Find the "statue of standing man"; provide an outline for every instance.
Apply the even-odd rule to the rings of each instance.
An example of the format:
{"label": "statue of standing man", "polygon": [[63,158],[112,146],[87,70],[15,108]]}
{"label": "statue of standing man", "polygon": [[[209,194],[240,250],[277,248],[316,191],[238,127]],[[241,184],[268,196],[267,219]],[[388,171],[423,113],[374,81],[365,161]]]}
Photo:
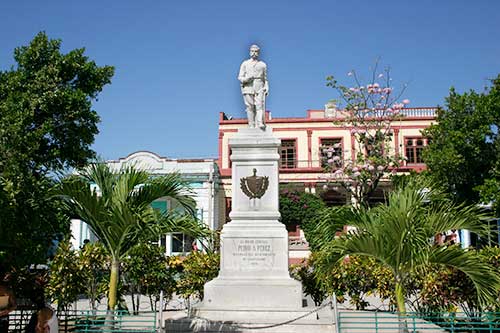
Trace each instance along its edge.
{"label": "statue of standing man", "polygon": [[267,68],[266,64],[258,59],[260,51],[260,47],[254,44],[250,48],[250,59],[246,60],[241,64],[238,79],[241,84],[241,89],[246,109],[248,120],[248,124],[250,128],[259,128],[263,130],[265,129],[265,100],[269,90],[267,78]]}

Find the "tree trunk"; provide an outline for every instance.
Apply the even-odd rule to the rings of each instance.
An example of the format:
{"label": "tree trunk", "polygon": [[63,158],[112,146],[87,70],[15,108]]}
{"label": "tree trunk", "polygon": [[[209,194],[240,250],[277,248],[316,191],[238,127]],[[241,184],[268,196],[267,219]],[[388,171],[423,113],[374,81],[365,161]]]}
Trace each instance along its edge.
{"label": "tree trunk", "polygon": [[396,278],[395,289],[395,293],[397,306],[398,310],[399,332],[408,332],[406,313],[405,296],[405,292],[404,287],[400,279]]}
{"label": "tree trunk", "polygon": [[117,299],[117,291],[118,285],[119,269],[120,263],[118,259],[113,258],[112,261],[109,286],[108,302],[108,306],[110,310],[114,310],[116,305]]}

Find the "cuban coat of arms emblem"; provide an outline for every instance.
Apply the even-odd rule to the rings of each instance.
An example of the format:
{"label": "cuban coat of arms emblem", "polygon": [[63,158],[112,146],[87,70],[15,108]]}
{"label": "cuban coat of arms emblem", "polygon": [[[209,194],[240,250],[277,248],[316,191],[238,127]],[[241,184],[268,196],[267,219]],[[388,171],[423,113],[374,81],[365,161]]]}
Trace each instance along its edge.
{"label": "cuban coat of arms emblem", "polygon": [[240,179],[240,185],[241,189],[245,195],[249,197],[249,199],[261,198],[265,193],[269,185],[269,177],[265,176],[257,176],[257,169],[253,168],[253,176],[244,177]]}

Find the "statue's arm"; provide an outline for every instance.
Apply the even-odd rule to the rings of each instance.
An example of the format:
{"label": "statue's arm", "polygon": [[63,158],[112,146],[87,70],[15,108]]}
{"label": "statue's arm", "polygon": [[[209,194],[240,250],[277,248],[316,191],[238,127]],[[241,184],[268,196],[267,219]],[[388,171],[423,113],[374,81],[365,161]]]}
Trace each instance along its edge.
{"label": "statue's arm", "polygon": [[247,73],[246,69],[245,62],[243,62],[240,67],[239,75],[238,76],[238,80],[243,84],[247,83],[248,82],[250,78],[247,77]]}

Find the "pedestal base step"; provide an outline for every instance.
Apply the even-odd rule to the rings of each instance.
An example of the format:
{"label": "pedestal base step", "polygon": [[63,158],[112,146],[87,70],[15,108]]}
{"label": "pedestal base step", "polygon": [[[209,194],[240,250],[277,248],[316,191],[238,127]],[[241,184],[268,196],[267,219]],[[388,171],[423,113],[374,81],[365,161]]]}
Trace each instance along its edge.
{"label": "pedestal base step", "polygon": [[287,277],[276,279],[231,279],[217,278],[205,284],[203,304],[204,308],[217,309],[238,309],[242,310],[249,309],[259,309],[264,310],[271,309],[280,309],[293,310],[302,308],[302,287],[300,283],[293,279]]}
{"label": "pedestal base step", "polygon": [[268,310],[256,309],[252,310],[214,309],[197,308],[193,309],[193,316],[166,320],[165,325],[165,332],[172,332],[179,333],[190,332],[210,333],[208,332],[230,333],[261,333],[265,332],[278,333],[297,333],[310,332],[329,333],[333,332],[334,326],[333,313],[329,305],[316,312],[317,308],[304,308],[293,311]]}

